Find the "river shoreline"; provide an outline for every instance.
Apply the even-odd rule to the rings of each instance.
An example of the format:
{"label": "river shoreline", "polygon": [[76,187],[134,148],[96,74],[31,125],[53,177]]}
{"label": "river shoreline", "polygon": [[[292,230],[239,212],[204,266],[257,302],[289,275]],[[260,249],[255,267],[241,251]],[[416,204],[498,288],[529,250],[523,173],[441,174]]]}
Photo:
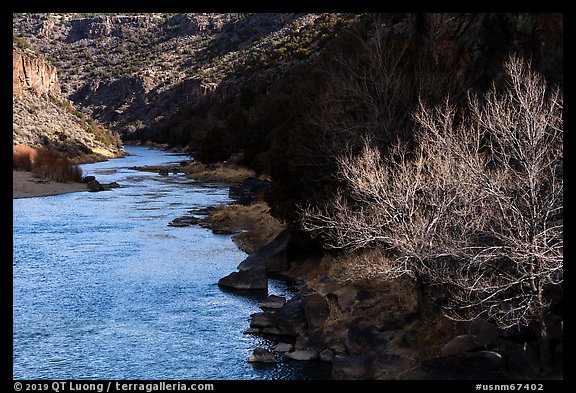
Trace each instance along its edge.
{"label": "river shoreline", "polygon": [[[294,285],[295,293],[285,297],[279,307],[266,308],[262,306],[279,297],[261,298],[261,312],[243,314],[234,331],[274,342],[277,346],[264,348],[253,345],[252,361],[262,354],[282,365],[298,360],[313,366],[330,367],[332,379],[499,379],[513,376],[521,379],[537,375],[537,370],[528,369],[529,355],[536,350],[528,345],[529,351],[509,338],[511,333],[502,332],[489,322],[480,319],[472,324],[456,324],[443,318],[438,309],[421,316],[418,312],[413,285],[410,280],[390,282],[374,278],[352,282],[342,280],[343,273],[353,268],[360,257],[381,258],[377,255],[353,255],[346,260],[334,255],[320,255],[304,248],[289,233],[272,221],[268,206],[258,197],[249,201],[219,204],[190,213],[207,217],[190,221],[212,230],[213,234],[230,234],[237,247],[250,255],[235,269],[252,278],[259,274],[266,280],[274,278]],[[179,174],[198,181],[218,181],[230,186],[230,196],[242,190],[242,178],[230,179],[243,172],[243,168],[224,164],[206,166],[186,160],[179,164],[141,166],[128,168],[157,173],[162,178]],[[84,183],[35,182],[31,173],[14,172],[14,199],[87,190]],[[251,296],[254,292],[249,289],[241,293]],[[227,178],[218,178],[224,171],[228,172]],[[266,182],[252,177],[251,181]]]}
{"label": "river shoreline", "polygon": [[42,180],[35,177],[32,172],[14,171],[13,169],[13,199],[37,197],[56,195],[73,192],[87,191],[86,184],[69,182],[70,183],[64,183]]}
{"label": "river shoreline", "polygon": [[[86,174],[108,183],[117,181],[122,186],[105,193],[71,193],[61,197],[14,199],[13,218],[14,357],[13,376],[17,379],[74,379],[83,378],[106,379],[210,379],[253,380],[326,378],[330,372],[320,365],[289,362],[262,367],[251,365],[246,361],[256,346],[272,349],[274,343],[266,339],[246,334],[247,316],[259,310],[259,303],[265,300],[265,294],[245,296],[218,288],[216,282],[247,256],[232,243],[230,235],[217,234],[199,226],[173,227],[167,224],[176,217],[187,214],[199,214],[213,207],[230,203],[228,188],[221,182],[191,180],[180,174],[136,173],[131,167],[173,163],[186,157],[143,147],[133,147],[128,150],[134,154],[124,159],[92,164],[82,168]],[[290,298],[292,290],[274,280],[269,287],[270,293]]]}

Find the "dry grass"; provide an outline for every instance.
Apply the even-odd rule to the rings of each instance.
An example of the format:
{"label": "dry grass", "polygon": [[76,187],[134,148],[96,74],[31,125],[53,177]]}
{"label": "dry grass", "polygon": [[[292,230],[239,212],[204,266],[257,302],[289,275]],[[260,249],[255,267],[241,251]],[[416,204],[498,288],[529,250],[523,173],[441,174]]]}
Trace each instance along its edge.
{"label": "dry grass", "polygon": [[438,313],[433,316],[429,316],[423,320],[418,320],[405,327],[405,330],[413,330],[416,338],[411,347],[415,349],[419,360],[424,360],[439,356],[442,348],[445,344],[456,336],[465,333],[465,329],[462,323],[458,323],[450,320]]}
{"label": "dry grass", "polygon": [[257,177],[254,171],[248,168],[235,163],[219,163],[206,165],[198,162],[193,162],[182,169],[187,173],[189,178],[200,179],[211,179],[229,182],[240,182],[249,177]]}
{"label": "dry grass", "polygon": [[323,331],[326,333],[337,331],[341,329],[345,326],[349,326],[351,321],[350,314],[343,311],[335,301],[331,299],[327,299],[326,298],[329,310],[329,315],[322,327]]}
{"label": "dry grass", "polygon": [[53,180],[59,182],[81,182],[82,178],[82,171],[79,166],[75,165],[67,158],[61,154],[56,152],[44,149],[35,149],[27,146],[15,145],[13,148],[13,169],[16,170],[30,171],[40,178]]}
{"label": "dry grass", "polygon": [[343,288],[349,287],[369,292],[374,297],[362,303],[362,307],[357,307],[359,304],[349,309],[344,310],[330,297],[326,297],[330,312],[329,316],[323,327],[324,332],[337,334],[346,330],[354,320],[360,317],[373,321],[376,326],[384,320],[397,317],[402,318],[417,309],[417,300],[415,288],[413,282],[407,277],[396,279],[386,279],[376,275],[368,276],[350,275],[350,271],[358,268],[368,260],[373,262],[384,257],[377,251],[365,251],[345,254],[337,257],[328,255],[324,256],[315,268],[307,272],[305,279],[308,289],[322,294],[337,293]]}
{"label": "dry grass", "polygon": [[387,266],[387,259],[380,250],[366,250],[357,252],[350,252],[337,257],[325,256],[315,270],[308,275],[307,280],[309,288],[324,294],[332,288],[326,288],[326,281],[332,286],[351,286],[374,293],[382,298],[381,305],[388,310],[402,313],[414,310],[417,305],[417,299],[414,284],[409,277],[401,277],[397,279],[390,279],[383,275],[379,275],[379,271]]}
{"label": "dry grass", "polygon": [[215,230],[223,232],[235,233],[234,238],[235,243],[244,251],[248,253],[252,253],[272,240],[285,228],[279,221],[270,215],[268,205],[264,202],[257,202],[250,205],[220,205],[210,212],[208,219],[209,227]]}
{"label": "dry grass", "polygon": [[13,145],[13,170],[22,171],[32,171],[32,162],[36,155],[36,150],[28,146],[20,145]]}
{"label": "dry grass", "polygon": [[[359,303],[349,309],[342,309],[332,297],[325,297],[328,303],[330,314],[323,327],[323,331],[327,334],[338,336],[344,334],[354,321],[360,318],[372,321],[376,327],[386,320],[397,318],[402,319],[417,310],[417,300],[415,284],[409,277],[405,276],[394,279],[388,279],[375,275],[362,275],[354,274],[354,279],[350,278],[349,272],[357,269],[364,270],[360,267],[370,261],[373,265],[380,258],[384,258],[379,251],[365,251],[363,252],[347,253],[338,257],[330,256],[324,256],[316,268],[307,273],[306,278],[308,289],[318,292],[324,295],[337,292],[343,287],[351,287],[369,292],[373,298],[363,302],[361,308]],[[440,355],[441,348],[451,339],[459,334],[463,334],[465,330],[462,323],[457,323],[446,318],[439,313],[428,313],[426,316],[409,323],[396,330],[394,336],[400,339],[409,332],[415,338],[409,343],[402,340],[401,347],[419,361]]]}

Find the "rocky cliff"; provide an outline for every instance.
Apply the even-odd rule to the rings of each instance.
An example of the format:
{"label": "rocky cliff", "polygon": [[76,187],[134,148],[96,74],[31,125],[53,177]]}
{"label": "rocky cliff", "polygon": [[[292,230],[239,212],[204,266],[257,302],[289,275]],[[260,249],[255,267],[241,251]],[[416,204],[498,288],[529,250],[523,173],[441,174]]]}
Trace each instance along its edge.
{"label": "rocky cliff", "polygon": [[62,96],[56,68],[42,56],[27,48],[23,48],[13,44],[13,143],[36,147],[43,147],[61,152],[79,162],[98,160],[123,155],[120,139],[76,109],[67,99]]}
{"label": "rocky cliff", "polygon": [[48,63],[45,58],[36,54],[30,50],[25,50],[14,48],[13,53],[13,91],[16,96],[22,98],[24,90],[29,90],[38,96],[43,95],[53,97],[60,97],[61,93],[60,86],[55,67]]}
{"label": "rocky cliff", "polygon": [[[27,40],[58,68],[63,94],[88,114],[127,138],[142,136],[158,138],[158,130],[166,127],[165,121],[177,113],[196,105],[209,94],[211,102],[220,102],[247,89],[267,90],[274,81],[283,79],[292,65],[314,59],[326,43],[331,41],[351,21],[368,18],[363,14],[229,13],[195,13],[97,14],[15,14],[13,21],[13,35]],[[383,28],[404,39],[410,39],[433,48],[436,57],[446,64],[463,91],[470,87],[483,88],[498,76],[503,58],[511,52],[532,55],[534,65],[552,82],[562,83],[562,37],[563,19],[561,14],[507,14],[423,13],[418,14],[383,14],[378,16]]]}
{"label": "rocky cliff", "polygon": [[227,85],[225,89],[219,89],[219,100],[223,98],[222,92],[234,93],[257,73],[263,79],[278,78],[290,63],[299,62],[314,54],[317,50],[337,29],[332,29],[342,17],[330,14],[260,13],[252,14],[168,14],[150,13],[146,14],[27,14],[15,15],[13,22],[13,35],[27,40],[50,59],[58,68],[63,94],[90,115],[127,138],[135,131],[145,128],[151,129],[183,108],[197,104],[201,98],[213,92],[225,81]]}

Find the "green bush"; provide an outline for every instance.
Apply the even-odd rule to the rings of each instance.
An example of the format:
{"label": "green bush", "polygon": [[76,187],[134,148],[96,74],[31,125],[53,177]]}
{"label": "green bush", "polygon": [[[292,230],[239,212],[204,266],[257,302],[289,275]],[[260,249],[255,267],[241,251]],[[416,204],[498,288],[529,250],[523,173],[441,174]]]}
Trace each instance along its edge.
{"label": "green bush", "polygon": [[23,38],[19,37],[13,37],[13,44],[14,42],[17,46],[18,47],[22,49],[32,49],[31,45],[28,41]]}

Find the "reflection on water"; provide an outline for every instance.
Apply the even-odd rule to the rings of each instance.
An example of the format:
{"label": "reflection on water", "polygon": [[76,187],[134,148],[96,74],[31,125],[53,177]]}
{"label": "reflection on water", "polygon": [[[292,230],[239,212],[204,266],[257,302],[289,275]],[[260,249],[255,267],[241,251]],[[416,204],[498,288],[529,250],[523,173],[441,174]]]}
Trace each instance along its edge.
{"label": "reflection on water", "polygon": [[[180,175],[160,176],[154,173],[135,171],[128,167],[176,162],[185,157],[142,147],[126,147],[133,156],[83,166],[85,175],[95,175],[100,182],[118,182],[122,187],[99,193],[81,192],[48,197],[13,200],[13,277],[14,289],[13,378],[18,379],[306,379],[327,378],[330,370],[319,362],[287,362],[275,365],[255,366],[246,362],[254,347],[261,346],[271,349],[275,343],[260,337],[242,334],[249,324],[249,315],[257,311],[261,296],[243,296],[220,289],[215,283],[234,269],[246,255],[236,248],[229,236],[212,234],[209,230],[197,226],[174,228],[167,223],[191,210],[228,202],[227,189],[221,185],[197,183]],[[270,293],[290,296],[290,289],[281,283],[271,280]]]}

